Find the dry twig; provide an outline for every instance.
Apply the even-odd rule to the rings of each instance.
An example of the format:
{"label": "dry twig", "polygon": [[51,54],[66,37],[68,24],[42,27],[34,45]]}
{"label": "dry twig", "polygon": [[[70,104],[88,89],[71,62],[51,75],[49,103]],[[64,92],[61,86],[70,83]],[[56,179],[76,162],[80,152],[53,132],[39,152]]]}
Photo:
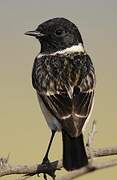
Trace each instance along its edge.
{"label": "dry twig", "polygon": [[90,159],[91,159],[90,163],[93,163],[94,153],[94,149],[93,151],[94,147],[93,149],[93,143],[94,137],[96,133],[96,121],[94,120],[92,124],[92,129],[90,135],[89,133],[88,141],[86,145],[87,148],[90,154]]}
{"label": "dry twig", "polygon": [[111,167],[117,165],[117,160],[113,160],[109,161],[101,163],[93,163],[90,165],[89,163],[89,165],[77,170],[75,170],[67,174],[67,175],[57,179],[58,180],[71,180],[75,178],[86,174],[97,170]]}

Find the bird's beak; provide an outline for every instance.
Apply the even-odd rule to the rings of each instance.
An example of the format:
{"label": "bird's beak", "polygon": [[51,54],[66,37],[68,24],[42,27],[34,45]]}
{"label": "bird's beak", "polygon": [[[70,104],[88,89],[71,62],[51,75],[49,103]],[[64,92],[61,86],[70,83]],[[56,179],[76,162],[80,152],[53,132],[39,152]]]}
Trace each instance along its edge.
{"label": "bird's beak", "polygon": [[35,31],[37,30],[33,31],[28,31],[23,34],[36,37],[40,37],[44,36],[44,34],[39,32],[40,31]]}

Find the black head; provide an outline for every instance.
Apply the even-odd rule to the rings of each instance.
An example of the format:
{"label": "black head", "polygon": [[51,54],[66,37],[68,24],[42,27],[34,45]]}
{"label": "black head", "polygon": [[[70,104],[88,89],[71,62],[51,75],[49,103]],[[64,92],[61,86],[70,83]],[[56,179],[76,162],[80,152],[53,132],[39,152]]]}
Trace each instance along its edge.
{"label": "black head", "polygon": [[70,21],[64,18],[53,18],[55,19],[51,19],[39,25],[35,31],[29,31],[24,34],[28,35],[33,36],[37,38],[40,41],[41,45],[41,53],[50,53],[55,52],[59,50],[64,50],[62,49],[68,48],[74,45],[78,45],[80,43],[84,44],[83,43],[81,35],[78,29],[75,24],[74,24]]}

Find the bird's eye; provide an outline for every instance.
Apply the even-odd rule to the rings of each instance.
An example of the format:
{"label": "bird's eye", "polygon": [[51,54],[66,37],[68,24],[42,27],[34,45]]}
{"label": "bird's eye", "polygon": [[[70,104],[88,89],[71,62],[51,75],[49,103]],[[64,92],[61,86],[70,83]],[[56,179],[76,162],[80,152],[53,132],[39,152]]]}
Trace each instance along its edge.
{"label": "bird's eye", "polygon": [[55,32],[56,35],[58,36],[62,36],[64,34],[64,30],[60,29],[57,29]]}

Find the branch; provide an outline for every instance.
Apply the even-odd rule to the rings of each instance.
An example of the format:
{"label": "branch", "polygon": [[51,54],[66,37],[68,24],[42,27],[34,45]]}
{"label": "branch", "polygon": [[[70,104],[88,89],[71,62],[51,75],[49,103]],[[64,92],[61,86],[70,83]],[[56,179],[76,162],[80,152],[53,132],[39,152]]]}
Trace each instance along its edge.
{"label": "branch", "polygon": [[[27,165],[13,165],[9,164],[8,160],[8,156],[7,158],[2,158],[4,157],[0,158],[0,177],[13,174],[25,174],[23,175],[32,174],[37,174],[44,173],[48,172],[48,168],[44,165],[40,165],[36,164],[31,166]],[[72,171],[69,176],[74,176],[73,178],[77,177],[76,176],[80,176],[87,173],[92,171],[92,169],[95,170],[101,169],[109,167],[116,165],[117,165],[117,160],[112,160],[114,161],[104,162],[106,163],[96,164],[92,163],[91,165],[89,162],[89,165],[78,170]],[[117,147],[110,147],[106,148],[101,148],[93,151],[93,155],[95,158],[97,157],[117,155]],[[57,170],[61,168],[62,168],[62,160],[58,160],[60,161],[55,161],[50,164]],[[88,156],[89,160],[91,156],[89,151],[87,151]],[[68,177],[70,179],[67,175],[66,179]],[[75,175],[74,174],[75,172]]]}
{"label": "branch", "polygon": [[90,164],[92,165],[88,164],[90,165],[84,167],[77,170],[71,171],[70,174],[69,172],[67,176],[61,176],[63,177],[56,179],[59,180],[71,180],[75,178],[86,174],[92,172],[96,170],[107,168],[114,166],[116,166],[117,164],[117,160],[112,160],[107,162],[101,163],[96,163],[98,164],[94,163]]}

